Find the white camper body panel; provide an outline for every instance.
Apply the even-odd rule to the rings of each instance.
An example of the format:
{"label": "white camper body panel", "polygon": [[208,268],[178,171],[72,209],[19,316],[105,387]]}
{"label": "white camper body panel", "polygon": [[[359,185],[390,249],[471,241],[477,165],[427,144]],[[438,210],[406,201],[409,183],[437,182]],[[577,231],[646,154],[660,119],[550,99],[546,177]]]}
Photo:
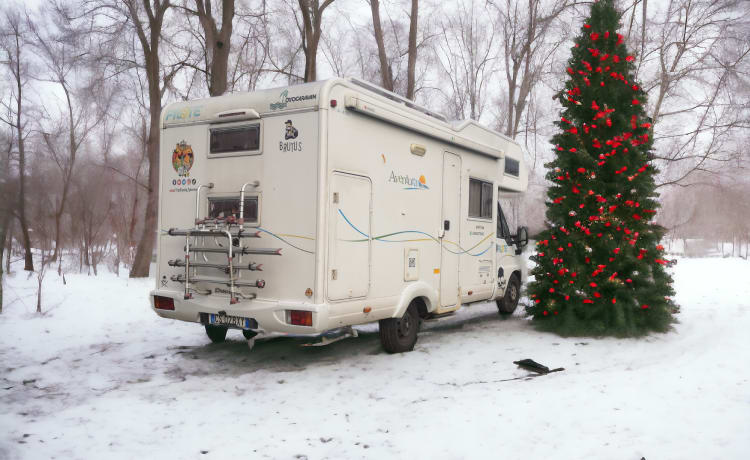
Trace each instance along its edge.
{"label": "white camper body panel", "polygon": [[[458,309],[460,305],[502,297],[509,278],[514,273],[525,282],[525,266],[512,245],[498,235],[498,195],[526,191],[527,176],[520,148],[515,142],[474,122],[450,124],[354,80],[336,79],[322,82],[170,105],[163,110],[162,121],[157,286],[151,297],[158,296],[174,298],[174,310],[154,309],[159,316],[193,322],[205,321],[205,314],[222,314],[253,319],[262,331],[313,335],[339,327],[401,316],[411,302],[418,298],[424,314],[442,314]],[[257,219],[246,222],[242,231],[258,232],[258,237],[242,239],[236,248],[281,249],[281,255],[257,254],[234,256],[233,265],[262,264],[262,271],[238,270],[236,280],[250,284],[261,278],[264,287],[237,286],[238,303],[231,303],[228,287],[199,281],[227,275],[215,267],[192,268],[194,294],[184,299],[184,268],[169,261],[185,260],[185,247],[226,248],[221,238],[172,236],[167,233],[170,228],[190,229],[197,218],[208,217],[210,204],[238,198],[244,184],[246,198],[256,199]],[[236,153],[211,153],[211,130],[224,130],[258,124],[258,149]],[[226,253],[191,253],[188,262],[219,265],[228,263]],[[312,311],[312,326],[290,325],[289,310]],[[470,198],[482,193],[483,203],[470,209]],[[175,160],[188,150],[192,152],[192,161]]]}

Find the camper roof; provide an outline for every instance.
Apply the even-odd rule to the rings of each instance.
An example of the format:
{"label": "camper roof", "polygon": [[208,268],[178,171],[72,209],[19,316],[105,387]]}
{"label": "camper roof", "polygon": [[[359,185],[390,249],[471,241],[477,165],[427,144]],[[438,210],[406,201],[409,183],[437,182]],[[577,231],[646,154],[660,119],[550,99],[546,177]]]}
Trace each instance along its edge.
{"label": "camper roof", "polygon": [[419,105],[399,95],[357,78],[336,78],[328,80],[256,91],[226,94],[221,96],[190,101],[175,102],[166,106],[162,112],[162,125],[164,129],[177,125],[255,119],[275,113],[317,109],[328,106],[325,101],[333,86],[340,85],[353,89],[352,94],[342,101],[348,108],[399,126],[426,134],[492,157],[501,158],[506,154],[518,159],[522,158],[520,147],[511,139],[472,120],[449,122],[444,116]]}

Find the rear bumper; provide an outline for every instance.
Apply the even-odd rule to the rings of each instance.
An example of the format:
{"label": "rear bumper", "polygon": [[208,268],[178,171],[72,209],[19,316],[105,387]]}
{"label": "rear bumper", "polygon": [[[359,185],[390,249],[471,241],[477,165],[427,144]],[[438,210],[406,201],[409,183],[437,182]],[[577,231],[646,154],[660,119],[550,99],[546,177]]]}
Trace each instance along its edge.
{"label": "rear bumper", "polygon": [[[300,302],[268,301],[255,299],[251,300],[243,300],[231,306],[227,297],[215,296],[205,296],[196,294],[194,299],[184,300],[182,292],[156,289],[150,292],[149,298],[151,307],[157,315],[166,318],[190,322],[201,323],[201,313],[217,314],[224,311],[226,315],[253,318],[258,324],[258,329],[268,333],[272,332],[296,334],[319,334],[329,330],[329,305]],[[312,312],[313,327],[287,324],[287,310],[300,310]],[[154,305],[154,296],[170,297],[174,300],[174,310],[157,309]]]}

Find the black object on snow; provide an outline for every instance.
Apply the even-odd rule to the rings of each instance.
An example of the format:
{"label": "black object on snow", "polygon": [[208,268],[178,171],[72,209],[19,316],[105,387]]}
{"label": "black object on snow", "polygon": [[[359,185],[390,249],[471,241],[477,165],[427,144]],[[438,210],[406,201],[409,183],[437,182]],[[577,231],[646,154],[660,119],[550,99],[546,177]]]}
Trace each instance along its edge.
{"label": "black object on snow", "polygon": [[536,362],[531,359],[522,359],[524,360],[514,361],[514,363],[525,370],[539,374],[547,374],[553,372],[563,371],[565,368],[558,368],[550,370],[548,367]]}

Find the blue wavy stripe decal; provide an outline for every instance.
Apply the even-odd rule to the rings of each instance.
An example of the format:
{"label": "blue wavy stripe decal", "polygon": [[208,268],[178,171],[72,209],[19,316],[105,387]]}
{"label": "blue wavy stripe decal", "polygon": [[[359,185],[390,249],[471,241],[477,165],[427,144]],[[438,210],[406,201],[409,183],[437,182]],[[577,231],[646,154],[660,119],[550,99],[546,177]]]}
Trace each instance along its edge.
{"label": "blue wavy stripe decal", "polygon": [[339,208],[339,213],[344,219],[355,231],[364,236],[364,237],[369,239],[369,235],[368,235],[364,233],[360,230],[345,216],[343,212]]}
{"label": "blue wavy stripe decal", "polygon": [[296,249],[309,254],[314,254],[314,251],[310,251],[302,248],[295,245],[283,238],[267,230],[260,227],[257,227],[258,230],[262,232],[266,233],[278,239],[288,245]]}
{"label": "blue wavy stripe decal", "polygon": [[[373,240],[378,241],[392,243],[396,243],[412,241],[413,240],[393,240],[386,239],[384,238],[402,234],[416,234],[423,235],[427,237],[438,244],[441,244],[440,240],[429,234],[421,231],[413,230],[405,230],[372,237]],[[492,248],[493,242],[491,242],[484,250],[478,253],[474,254],[469,253],[475,246],[467,250],[463,249],[459,244],[452,243],[460,249],[460,251],[454,251],[443,245],[441,245],[444,250],[456,255],[466,254],[470,256],[477,257],[482,255]],[[363,242],[369,240],[370,236],[363,232],[350,221],[340,208],[338,211],[342,218],[358,233],[366,238],[365,240],[347,240],[351,242]]]}

